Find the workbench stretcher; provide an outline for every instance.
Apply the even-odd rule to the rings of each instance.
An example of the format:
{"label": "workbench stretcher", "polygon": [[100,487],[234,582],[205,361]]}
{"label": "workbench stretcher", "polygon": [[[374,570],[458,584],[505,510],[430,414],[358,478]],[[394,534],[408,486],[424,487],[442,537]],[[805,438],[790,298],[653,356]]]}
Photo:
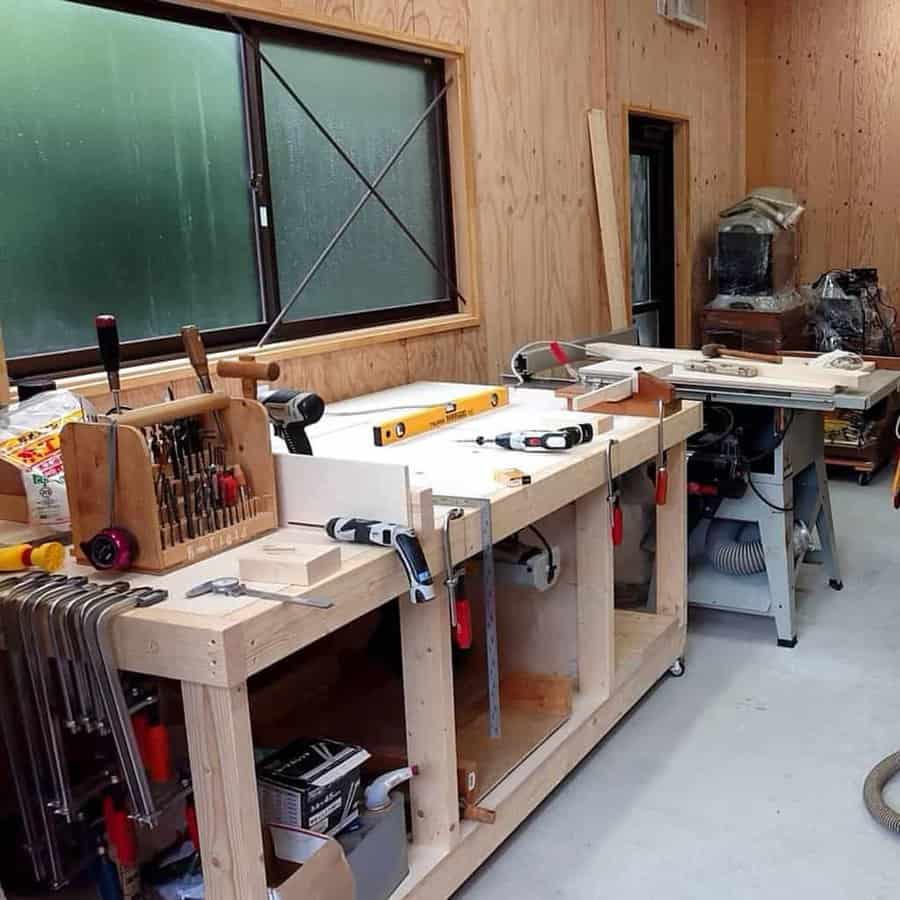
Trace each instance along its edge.
{"label": "workbench stretcher", "polygon": [[[130,612],[117,619],[114,637],[120,668],[181,681],[198,817],[206,895],[211,900],[264,900],[266,885],[247,679],[399,597],[407,752],[421,772],[411,783],[412,823],[411,872],[393,898],[445,898],[451,895],[684,653],[686,634],[686,439],[702,427],[702,404],[688,401],[664,422],[669,473],[669,502],[657,510],[657,606],[655,615],[614,609],[614,551],[610,532],[606,482],[606,439],[615,437],[614,476],[654,460],[657,450],[657,422],[647,418],[615,417],[611,431],[590,444],[550,457],[485,449],[477,463],[488,473],[500,465],[534,469],[532,484],[511,489],[473,478],[466,465],[448,467],[433,447],[440,441],[449,449],[454,437],[496,433],[517,419],[527,428],[536,403],[546,415],[565,408],[549,391],[513,391],[511,407],[387,448],[371,448],[371,426],[331,420],[331,432],[341,432],[329,442],[328,418],[310,435],[318,456],[339,445],[342,456],[406,459],[433,481],[434,493],[490,496],[495,542],[563,508],[573,506],[575,560],[569,561],[577,682],[570,716],[514,766],[480,802],[497,813],[494,825],[460,820],[450,616],[443,574],[442,528],[447,509],[435,507],[436,528],[422,539],[439,594],[433,602],[415,606],[404,599],[409,583],[392,550],[344,544],[340,571],[302,591],[335,601],[327,610],[242,597],[208,596],[187,600],[185,590],[211,577],[238,575],[238,559],[254,545],[245,545],[163,576],[129,575],[133,584],[152,583],[169,591],[170,600],[149,609]],[[470,508],[453,529],[453,559],[460,562],[481,551],[478,511]],[[321,530],[293,526],[257,540],[327,541]],[[420,387],[416,385],[363,398],[367,407],[390,406]],[[458,397],[471,386],[443,385]],[[462,459],[472,459],[472,451],[457,443]],[[351,408],[356,399],[333,408]]]}

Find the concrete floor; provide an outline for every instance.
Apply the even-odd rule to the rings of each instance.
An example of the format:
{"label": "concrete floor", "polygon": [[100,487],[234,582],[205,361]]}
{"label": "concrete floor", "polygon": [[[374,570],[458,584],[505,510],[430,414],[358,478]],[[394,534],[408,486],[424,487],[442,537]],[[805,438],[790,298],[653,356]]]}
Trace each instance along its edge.
{"label": "concrete floor", "polygon": [[[804,567],[799,592],[799,644],[792,650],[778,648],[772,620],[705,610],[691,610],[686,677],[663,680],[456,895],[456,900],[491,898],[595,900],[599,897],[633,900],[656,895],[671,900],[782,900],[873,900],[897,896],[900,889],[900,841],[872,821],[860,800],[863,781],[872,766],[900,746],[900,515],[889,504],[889,473],[884,472],[865,489],[848,478],[834,477],[832,491],[845,591],[833,592],[820,568]],[[887,798],[900,808],[900,789],[892,789]]]}

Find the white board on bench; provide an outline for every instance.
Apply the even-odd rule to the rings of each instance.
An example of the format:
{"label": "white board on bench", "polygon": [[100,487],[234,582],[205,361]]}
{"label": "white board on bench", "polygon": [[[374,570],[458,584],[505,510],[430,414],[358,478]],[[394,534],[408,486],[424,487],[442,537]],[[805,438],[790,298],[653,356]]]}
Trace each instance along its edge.
{"label": "white board on bench", "polygon": [[334,516],[350,516],[380,520],[406,526],[413,526],[408,466],[402,464],[328,458],[276,452],[275,459],[279,525],[298,524],[323,525]]}

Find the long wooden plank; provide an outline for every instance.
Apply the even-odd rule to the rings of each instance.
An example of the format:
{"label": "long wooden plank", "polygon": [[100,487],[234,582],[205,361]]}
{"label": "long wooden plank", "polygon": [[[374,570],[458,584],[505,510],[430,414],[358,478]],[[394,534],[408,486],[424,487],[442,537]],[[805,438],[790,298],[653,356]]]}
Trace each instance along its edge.
{"label": "long wooden plank", "polygon": [[625,328],[630,324],[630,307],[625,292],[625,282],[619,226],[616,210],[615,196],[607,128],[606,111],[602,109],[591,109],[588,115],[597,207],[600,226],[611,329]]}
{"label": "long wooden plank", "polygon": [[184,682],[182,690],[200,837],[205,895],[210,900],[267,900],[266,878],[263,860],[262,831],[256,787],[255,767],[246,684],[231,688],[217,688]]}
{"label": "long wooden plank", "polygon": [[333,516],[353,516],[380,520],[408,526],[412,525],[409,470],[407,466],[397,463],[334,459],[276,452],[275,459],[280,525],[299,524],[323,525]]}
{"label": "long wooden plank", "polygon": [[612,692],[615,664],[614,632],[615,624],[614,595],[614,578],[615,562],[610,526],[610,511],[605,488],[599,488],[576,501],[577,651],[579,690],[605,699]]}
{"label": "long wooden plank", "polygon": [[[837,387],[855,390],[865,390],[875,369],[856,372],[822,368],[809,365],[806,360],[788,357],[782,365],[752,361],[746,361],[760,372],[756,378],[741,378],[689,372],[680,365],[686,362],[706,361],[700,350],[678,350],[667,348],[633,347],[602,343],[587,345],[590,352],[607,359],[631,362],[667,362],[679,367],[671,378],[679,381],[688,380],[714,384],[725,383],[736,383],[756,388],[775,387],[813,392],[833,393]],[[588,366],[584,370],[589,374],[592,368]]]}
{"label": "long wooden plank", "polygon": [[408,759],[420,769],[411,784],[412,826],[414,843],[418,846],[444,851],[455,845],[459,838],[459,814],[456,771],[457,761],[449,600],[445,589],[441,587],[432,603],[412,604],[405,595],[399,598],[402,647],[405,714]]}

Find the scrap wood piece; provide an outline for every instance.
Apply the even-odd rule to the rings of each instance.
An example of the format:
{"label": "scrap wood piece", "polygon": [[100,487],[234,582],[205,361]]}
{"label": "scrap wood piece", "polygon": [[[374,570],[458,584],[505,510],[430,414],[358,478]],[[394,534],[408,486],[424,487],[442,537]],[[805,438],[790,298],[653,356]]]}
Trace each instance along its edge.
{"label": "scrap wood piece", "polygon": [[590,109],[588,115],[596,197],[606,278],[606,286],[612,331],[630,326],[629,309],[625,291],[625,279],[608,138],[606,112],[602,109]]}
{"label": "scrap wood piece", "polygon": [[494,825],[496,821],[496,811],[485,807],[473,804],[469,804],[461,801],[460,806],[461,818],[465,820],[475,821],[484,824]]}

